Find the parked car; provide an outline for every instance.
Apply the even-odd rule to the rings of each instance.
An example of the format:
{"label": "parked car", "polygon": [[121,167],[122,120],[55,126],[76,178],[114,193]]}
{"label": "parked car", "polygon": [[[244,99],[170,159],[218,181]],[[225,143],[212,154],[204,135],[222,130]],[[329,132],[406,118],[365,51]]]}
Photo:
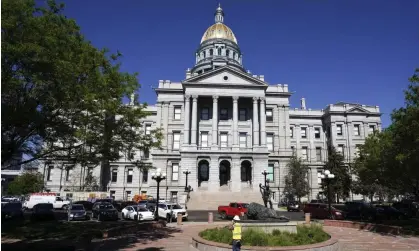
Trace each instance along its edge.
{"label": "parked car", "polygon": [[310,213],[312,218],[323,219],[343,220],[344,218],[345,213],[341,210],[339,210],[333,207],[331,207],[331,217],[329,211],[328,204],[320,203],[309,203],[304,206],[303,212],[306,213]]}
{"label": "parked car", "polygon": [[68,212],[68,219],[69,221],[76,220],[87,220],[91,218],[88,216],[86,211],[83,205],[81,204],[72,204],[69,209]]}
{"label": "parked car", "polygon": [[23,211],[22,207],[22,203],[18,202],[7,202],[9,203],[2,204],[1,211],[1,216],[2,220],[11,219],[24,219]]}
{"label": "parked car", "polygon": [[115,201],[112,203],[114,206],[118,211],[123,211],[121,210],[125,208],[125,207],[133,205],[137,205],[138,203],[134,201]]}
{"label": "parked car", "polygon": [[40,203],[48,203],[52,204],[54,209],[62,209],[67,210],[70,203],[71,202],[60,197],[55,193],[34,193],[30,195],[28,200],[24,202],[23,208],[28,209],[33,209],[34,206]]}
{"label": "parked car", "polygon": [[419,203],[412,200],[402,200],[401,202],[397,202],[393,203],[392,207],[404,213],[410,218],[419,216]]}
{"label": "parked car", "polygon": [[125,219],[129,219],[141,221],[152,220],[154,219],[154,213],[148,210],[144,207],[141,207],[137,205],[132,205],[134,206],[128,206],[123,209],[122,210],[122,218]]}
{"label": "parked car", "polygon": [[385,219],[392,220],[401,220],[408,219],[409,217],[409,215],[405,212],[403,212],[391,206],[385,205],[376,205],[377,208],[379,208],[383,209],[384,212],[383,212]]}
{"label": "parked car", "polygon": [[187,211],[178,204],[174,203],[160,203],[159,201],[158,208],[158,214],[159,218],[164,218],[168,221],[173,220],[173,221],[177,219],[179,213],[180,215],[181,213],[183,221],[187,221],[188,219],[188,215]]}
{"label": "parked car", "polygon": [[34,205],[32,209],[31,220],[55,220],[55,217],[53,209],[53,204],[51,203],[39,203],[35,205]]}
{"label": "parked car", "polygon": [[384,210],[373,206],[370,204],[363,201],[353,201],[351,202],[345,202],[345,217],[349,219],[359,219],[363,220],[370,221],[376,220],[384,218]]}
{"label": "parked car", "polygon": [[96,218],[100,221],[107,220],[117,220],[119,219],[118,214],[118,212],[112,204],[108,202],[98,202],[93,205],[92,212],[92,218]]}
{"label": "parked car", "polygon": [[86,211],[91,211],[93,206],[93,203],[89,201],[76,201],[71,204],[79,204],[83,205]]}
{"label": "parked car", "polygon": [[287,211],[290,212],[297,212],[301,211],[301,207],[298,202],[289,202],[287,206]]}
{"label": "parked car", "polygon": [[218,209],[218,213],[222,219],[232,218],[237,215],[241,216],[241,213],[247,213],[248,204],[246,203],[242,203],[234,202],[232,203],[231,203],[227,206],[219,206]]}

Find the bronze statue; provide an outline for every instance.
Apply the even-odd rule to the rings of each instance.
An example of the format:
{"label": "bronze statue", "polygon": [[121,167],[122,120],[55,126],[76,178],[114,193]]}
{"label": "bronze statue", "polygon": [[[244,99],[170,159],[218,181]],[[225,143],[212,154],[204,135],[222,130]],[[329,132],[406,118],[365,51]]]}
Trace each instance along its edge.
{"label": "bronze statue", "polygon": [[267,205],[269,201],[270,209],[273,209],[272,200],[271,202],[271,197],[272,193],[269,187],[269,185],[264,186],[263,187],[261,183],[259,184],[261,195],[262,193],[262,198],[265,206],[266,208],[268,207]]}

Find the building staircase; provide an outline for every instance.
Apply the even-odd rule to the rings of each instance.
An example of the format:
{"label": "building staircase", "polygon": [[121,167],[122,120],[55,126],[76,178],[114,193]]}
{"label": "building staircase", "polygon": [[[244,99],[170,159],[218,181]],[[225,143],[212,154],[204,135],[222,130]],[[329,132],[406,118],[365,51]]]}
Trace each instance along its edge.
{"label": "building staircase", "polygon": [[263,204],[261,193],[257,191],[246,190],[239,192],[233,192],[226,190],[220,189],[220,191],[194,191],[190,193],[190,197],[187,203],[186,203],[188,210],[217,210],[219,205],[228,205],[232,202],[238,202],[249,203],[254,202],[258,203]]}

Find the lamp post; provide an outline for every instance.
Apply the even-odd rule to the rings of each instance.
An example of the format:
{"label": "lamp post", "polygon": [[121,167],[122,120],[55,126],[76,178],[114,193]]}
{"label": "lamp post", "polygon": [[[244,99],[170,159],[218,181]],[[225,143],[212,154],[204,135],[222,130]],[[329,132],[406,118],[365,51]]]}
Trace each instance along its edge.
{"label": "lamp post", "polygon": [[159,191],[160,183],[161,181],[166,179],[166,173],[162,173],[160,168],[158,168],[156,173],[152,173],[151,175],[153,180],[155,180],[157,183],[157,198],[155,214],[155,219],[158,220],[159,216],[158,217],[159,200]]}
{"label": "lamp post", "polygon": [[182,171],[184,172],[182,173],[186,175],[186,177],[185,192],[188,192],[189,191],[188,182],[188,175],[191,174],[191,173],[192,172],[187,169],[186,171]]}
{"label": "lamp post", "polygon": [[328,170],[324,170],[323,173],[318,173],[318,178],[320,178],[325,181],[327,187],[328,195],[328,206],[329,216],[331,220],[332,218],[331,201],[331,194],[330,187],[330,183],[333,178],[335,178],[335,175],[333,174]]}
{"label": "lamp post", "polygon": [[264,184],[266,188],[267,182],[267,175],[272,174],[265,169],[260,173],[263,175],[264,175]]}

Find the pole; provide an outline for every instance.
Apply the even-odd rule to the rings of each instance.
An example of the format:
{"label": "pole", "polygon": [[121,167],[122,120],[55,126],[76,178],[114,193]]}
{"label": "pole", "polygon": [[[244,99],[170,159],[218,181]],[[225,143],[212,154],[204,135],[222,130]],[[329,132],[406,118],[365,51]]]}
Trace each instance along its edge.
{"label": "pole", "polygon": [[331,220],[332,218],[331,202],[331,198],[330,183],[330,179],[328,178],[326,178],[327,187],[328,191],[328,206],[329,216]]}
{"label": "pole", "polygon": [[267,174],[268,173],[264,172],[264,184],[265,188],[267,184],[267,179],[266,178]]}
{"label": "pole", "polygon": [[156,204],[155,219],[158,220],[159,218],[158,212],[159,206],[159,186],[160,182],[159,177],[157,180],[156,178],[157,184],[157,200]]}
{"label": "pole", "polygon": [[188,174],[190,173],[186,172],[186,179],[185,192],[187,190],[188,186]]}

